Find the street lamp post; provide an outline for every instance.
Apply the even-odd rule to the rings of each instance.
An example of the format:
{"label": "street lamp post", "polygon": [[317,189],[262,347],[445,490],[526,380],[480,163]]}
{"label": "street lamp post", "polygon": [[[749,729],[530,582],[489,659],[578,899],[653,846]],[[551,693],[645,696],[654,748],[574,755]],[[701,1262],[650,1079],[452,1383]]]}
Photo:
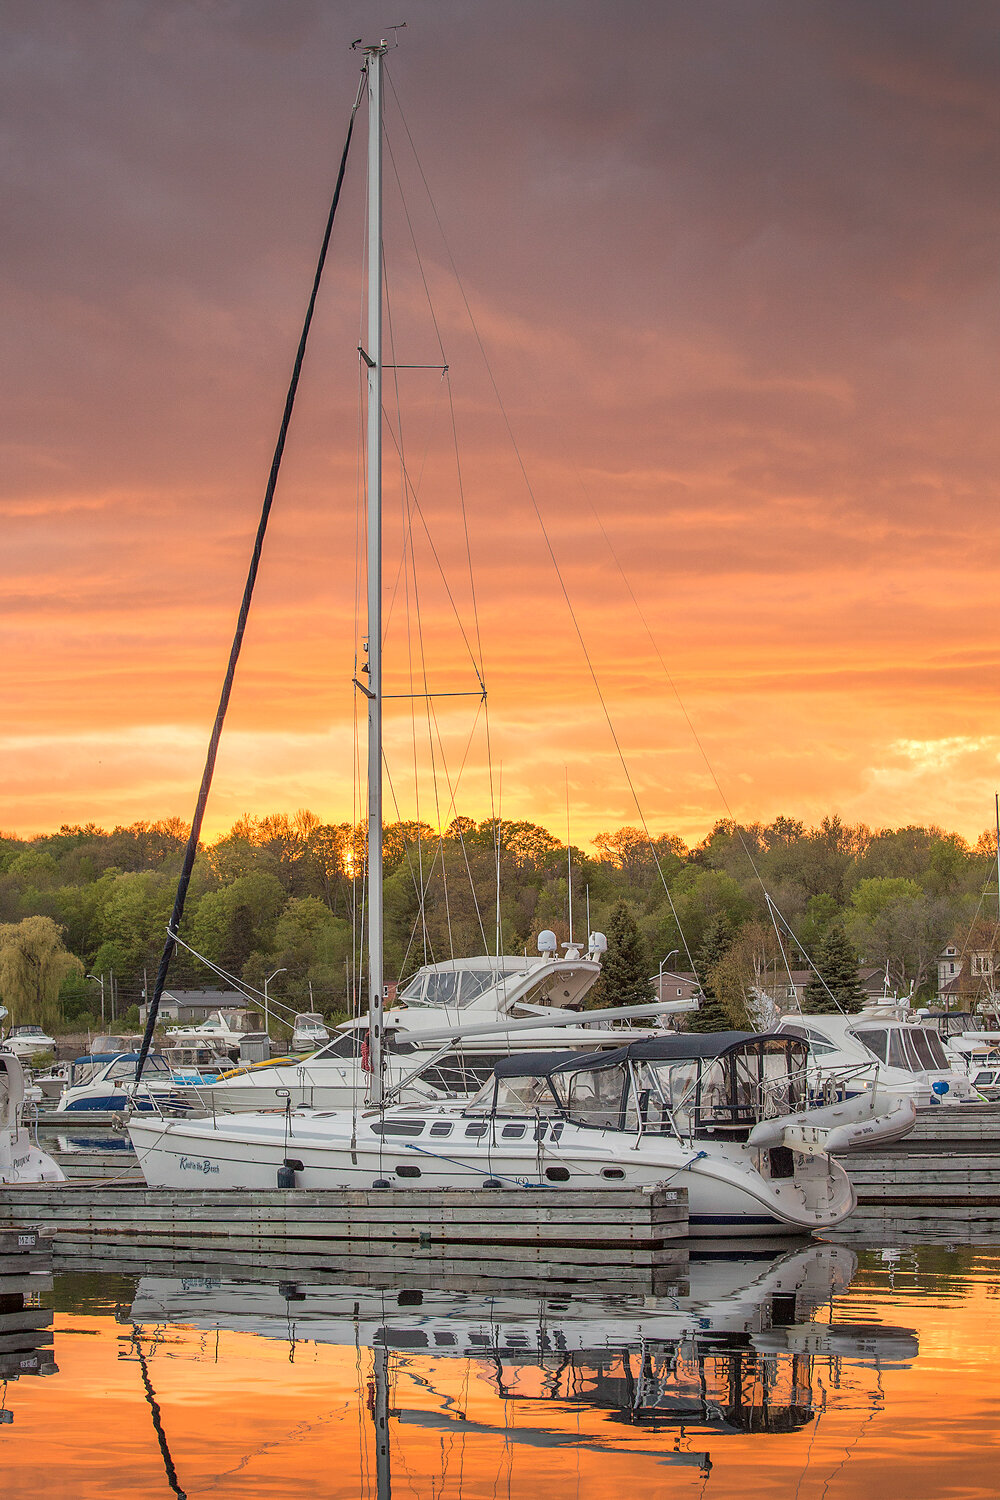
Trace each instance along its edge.
{"label": "street lamp post", "polygon": [[271,980],[279,974],[288,970],[284,968],[278,968],[264,980],[264,1009],[265,1033],[269,1040],[269,1009],[268,986]]}
{"label": "street lamp post", "polygon": [[104,978],[103,974],[99,976],[91,974],[86,974],[85,977],[100,985],[101,997],[101,1013],[102,1029],[105,1025],[105,993]]}
{"label": "street lamp post", "polygon": [[679,954],[680,949],[676,948],[668,953],[659,963],[657,986],[657,998],[662,1001],[662,975],[665,964],[673,957]]}

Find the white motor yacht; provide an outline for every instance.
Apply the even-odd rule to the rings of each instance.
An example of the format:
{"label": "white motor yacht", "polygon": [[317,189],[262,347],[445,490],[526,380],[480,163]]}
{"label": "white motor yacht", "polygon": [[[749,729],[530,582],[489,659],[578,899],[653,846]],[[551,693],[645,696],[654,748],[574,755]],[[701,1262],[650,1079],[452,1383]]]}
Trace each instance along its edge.
{"label": "white motor yacht", "polygon": [[224,1073],[230,1072],[233,1066],[232,1059],[212,1046],[202,1045],[177,1045],[163,1048],[160,1054],[169,1069],[174,1083],[191,1086],[201,1086],[213,1083]]}
{"label": "white motor yacht", "polygon": [[954,1067],[936,1033],[875,1010],[852,1015],[832,1014],[791,1014],[781,1017],[776,1028],[780,1033],[801,1038],[809,1044],[811,1072],[817,1081],[843,1075],[846,1070],[851,1070],[850,1091],[876,1089],[885,1101],[910,1099],[918,1109],[983,1102],[966,1074]]}
{"label": "white motor yacht", "polygon": [[[592,933],[586,953],[571,944],[560,957],[554,933],[543,931],[538,938],[539,956],[486,956],[450,960],[422,967],[399,993],[396,1004],[384,1012],[384,1074],[386,1087],[405,1102],[440,1092],[457,1095],[474,1093],[491,1074],[497,1061],[520,1052],[571,1048],[589,1051],[618,1047],[656,1033],[633,1023],[695,1008],[694,1001],[667,1001],[622,1008],[621,1019],[608,1019],[604,1011],[587,1012],[581,1008],[601,974],[601,956],[607,946],[602,934]],[[370,1082],[366,1052],[367,1017],[340,1026],[329,1042],[307,1059],[282,1059],[233,1071],[197,1093],[201,1104],[214,1110],[245,1111],[285,1105],[348,1109],[366,1097]]]}
{"label": "white motor yacht", "polygon": [[330,1040],[330,1034],[323,1017],[314,1012],[296,1014],[293,1025],[292,1050],[296,1052],[312,1052]]}
{"label": "white motor yacht", "polygon": [[46,1033],[40,1025],[19,1025],[12,1028],[3,1045],[17,1056],[24,1060],[37,1054],[55,1049],[55,1039]]}
{"label": "white motor yacht", "polygon": [[475,1099],[357,1111],[292,1109],[181,1120],[133,1117],[128,1128],[149,1186],[249,1188],[296,1185],[308,1189],[565,1187],[567,1191],[678,1186],[687,1188],[692,1234],[758,1236],[832,1228],[850,1213],[856,1201],[849,1178],[830,1153],[843,1148],[874,1119],[874,1095],[810,1109],[807,1088],[807,1048],[794,1036],[723,1033],[661,1035],[601,1055],[545,1052],[505,1058]]}
{"label": "white motor yacht", "polygon": [[257,1012],[239,1009],[221,1009],[214,1012],[204,1021],[196,1025],[167,1027],[168,1045],[187,1045],[210,1044],[222,1051],[237,1054],[241,1045],[248,1037],[263,1035],[263,1019]]}
{"label": "white motor yacht", "polygon": [[0,1184],[20,1184],[64,1181],[64,1175],[51,1157],[41,1150],[24,1126],[25,1078],[23,1066],[19,1057],[9,1050],[0,1049]]}

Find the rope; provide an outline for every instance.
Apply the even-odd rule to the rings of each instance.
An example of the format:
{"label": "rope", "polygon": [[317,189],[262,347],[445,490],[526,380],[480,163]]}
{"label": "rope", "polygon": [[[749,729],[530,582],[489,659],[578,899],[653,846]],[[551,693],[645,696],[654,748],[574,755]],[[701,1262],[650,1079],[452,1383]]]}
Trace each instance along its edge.
{"label": "rope", "polygon": [[159,963],[136,1072],[136,1082],[140,1080],[153,1038],[159,1007],[184,910],[187,893],[199,844],[202,823],[213,777],[217,753],[249,613],[267,526],[306,349],[307,342],[342,188],[356,115],[361,101],[364,84],[364,74],[351,114],[335,187],[297,350],[271,466],[223,686],[216,714],[166,940]]}

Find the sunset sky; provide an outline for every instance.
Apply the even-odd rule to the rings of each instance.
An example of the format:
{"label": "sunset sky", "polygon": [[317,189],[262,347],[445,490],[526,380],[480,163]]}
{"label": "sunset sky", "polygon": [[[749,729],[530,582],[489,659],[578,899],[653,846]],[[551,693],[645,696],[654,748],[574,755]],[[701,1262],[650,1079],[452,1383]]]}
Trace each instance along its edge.
{"label": "sunset sky", "polygon": [[[1000,769],[997,615],[1000,59],[995,5],[941,0],[661,0],[651,3],[408,0],[391,12],[328,0],[6,0],[0,54],[4,189],[0,644],[3,701],[0,827],[29,834],[72,822],[190,816],[308,289],[361,63],[349,44],[382,23],[408,22],[389,60],[386,262],[397,363],[441,364],[424,278],[450,372],[400,371],[400,418],[387,380],[388,421],[401,421],[407,469],[467,635],[476,638],[451,433],[455,414],[489,700],[496,805],[565,834],[567,778],[575,843],[638,816],[520,469],[524,462],[649,827],[696,840],[728,809],[742,819],[839,814],[877,826],[936,822],[974,838],[989,822]],[[335,822],[351,817],[364,127],[360,121],[207,823],[216,832],[243,812],[312,810]],[[400,464],[386,442],[386,652],[391,691],[424,690],[414,644],[422,630],[430,688],[467,692],[476,682],[421,523],[401,582]],[[422,775],[419,808],[426,821],[491,813],[481,717],[455,790],[477,710],[471,698],[438,700],[437,789]],[[414,726],[398,704],[387,726],[389,771],[404,815],[414,813]],[[416,727],[416,760],[429,770],[427,716]]]}

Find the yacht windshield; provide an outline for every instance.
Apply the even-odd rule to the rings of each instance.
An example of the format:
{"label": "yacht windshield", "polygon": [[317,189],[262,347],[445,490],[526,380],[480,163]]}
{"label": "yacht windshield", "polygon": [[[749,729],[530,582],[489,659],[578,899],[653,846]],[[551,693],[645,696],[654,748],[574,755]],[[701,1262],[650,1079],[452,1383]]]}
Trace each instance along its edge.
{"label": "yacht windshield", "polygon": [[906,1032],[906,1039],[916,1058],[916,1065],[918,1069],[930,1071],[946,1071],[950,1069],[950,1064],[939,1036],[934,1033],[915,1027]]}
{"label": "yacht windshield", "polygon": [[424,1000],[428,1005],[455,1006],[458,1002],[458,992],[460,975],[456,972],[430,973],[427,978],[427,985]]}
{"label": "yacht windshield", "polygon": [[[468,1005],[494,986],[496,975],[488,968],[467,969],[459,971],[433,972],[427,975],[425,992],[422,997],[422,1003],[429,1005],[460,1008]],[[401,998],[412,1000],[419,998],[419,990],[409,986]]]}
{"label": "yacht windshield", "polygon": [[947,1070],[949,1066],[939,1039],[915,1028],[911,1031],[901,1026],[858,1028],[854,1034],[866,1049],[881,1062],[888,1066],[912,1073],[927,1070]]}
{"label": "yacht windshield", "polygon": [[[123,1058],[115,1062],[109,1070],[107,1076],[108,1080],[115,1080],[135,1077],[137,1060],[133,1058]],[[151,1073],[169,1073],[170,1069],[165,1060],[159,1056],[149,1055],[146,1059],[143,1072],[145,1076]]]}

